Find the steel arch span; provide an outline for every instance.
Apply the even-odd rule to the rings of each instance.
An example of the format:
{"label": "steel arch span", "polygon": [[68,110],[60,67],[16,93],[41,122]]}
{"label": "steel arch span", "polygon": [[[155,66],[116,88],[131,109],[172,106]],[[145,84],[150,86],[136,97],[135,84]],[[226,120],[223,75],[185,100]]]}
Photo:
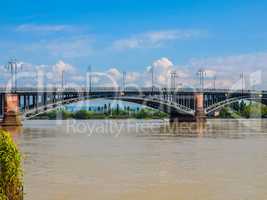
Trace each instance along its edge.
{"label": "steel arch span", "polygon": [[207,115],[217,111],[228,105],[230,105],[234,103],[236,103],[243,100],[258,102],[263,103],[261,104],[267,105],[267,98],[265,97],[259,97],[253,96],[255,97],[247,96],[239,96],[241,97],[230,98],[214,104],[206,108],[205,109],[205,114],[207,114]]}

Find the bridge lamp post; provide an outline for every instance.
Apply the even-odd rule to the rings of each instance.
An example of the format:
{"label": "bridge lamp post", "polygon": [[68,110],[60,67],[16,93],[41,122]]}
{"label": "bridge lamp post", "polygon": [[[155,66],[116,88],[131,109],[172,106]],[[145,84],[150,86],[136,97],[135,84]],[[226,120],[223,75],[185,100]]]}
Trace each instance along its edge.
{"label": "bridge lamp post", "polygon": [[125,92],[126,86],[126,73],[124,70],[122,80],[122,88],[123,92]]}
{"label": "bridge lamp post", "polygon": [[178,77],[177,72],[176,71],[172,71],[171,74],[171,89],[175,90],[176,88],[176,80]]}
{"label": "bridge lamp post", "polygon": [[216,79],[217,79],[216,75],[214,75],[213,80],[213,89],[216,90]]}
{"label": "bridge lamp post", "polygon": [[151,71],[151,91],[153,94],[154,82],[154,68],[152,64],[150,71]]}
{"label": "bridge lamp post", "polygon": [[242,87],[241,85],[242,89],[240,90],[242,90],[242,94],[243,96],[244,86],[244,74],[243,72],[240,74],[241,82]]}
{"label": "bridge lamp post", "polygon": [[64,75],[65,71],[64,68],[61,72],[61,88],[63,92],[64,89]]}
{"label": "bridge lamp post", "polygon": [[12,58],[8,63],[6,66],[6,69],[10,72],[12,77],[11,88],[13,90],[16,92],[17,88],[17,74],[21,69],[22,71],[22,65],[19,66],[17,63],[17,60],[14,58]]}
{"label": "bridge lamp post", "polygon": [[37,89],[44,88],[44,74],[43,70],[42,70],[39,68],[37,68],[36,73],[36,85]]}
{"label": "bridge lamp post", "polygon": [[199,77],[201,90],[202,92],[204,89],[204,81],[206,74],[205,70],[203,69],[199,69],[199,71],[197,73]]}
{"label": "bridge lamp post", "polygon": [[89,94],[91,94],[92,88],[92,67],[90,64],[87,69],[87,74],[88,72],[87,78],[88,76],[89,74]]}

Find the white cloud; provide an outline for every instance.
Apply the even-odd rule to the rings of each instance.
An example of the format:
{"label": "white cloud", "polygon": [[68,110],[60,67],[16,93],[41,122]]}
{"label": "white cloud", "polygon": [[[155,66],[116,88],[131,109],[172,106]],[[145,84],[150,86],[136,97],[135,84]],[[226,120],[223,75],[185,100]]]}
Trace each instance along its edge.
{"label": "white cloud", "polygon": [[157,43],[161,41],[174,40],[178,39],[182,40],[185,39],[189,39],[201,36],[203,36],[204,32],[199,30],[165,30],[167,31],[163,31],[149,32],[144,35],[152,42],[155,43]]}
{"label": "white cloud", "polygon": [[213,69],[217,71],[228,73],[239,72],[239,73],[243,71],[251,72],[257,70],[263,70],[267,68],[267,52],[262,52],[264,53],[259,53],[245,54],[230,56],[220,57],[216,57],[201,59],[193,59],[190,61],[190,65],[196,68],[205,67],[203,68]]}
{"label": "white cloud", "polygon": [[235,83],[231,82],[230,87],[230,89],[234,90],[238,90],[242,89],[242,80],[237,80],[239,81],[233,82]]}
{"label": "white cloud", "polygon": [[65,58],[69,58],[73,59],[76,58],[89,56],[92,52],[92,46],[93,40],[91,37],[87,36],[74,36],[76,37],[59,38],[51,40],[43,40],[24,46],[23,50],[34,54],[34,53],[38,52],[40,55],[40,51],[43,54],[48,54],[48,56],[51,56]]}
{"label": "white cloud", "polygon": [[122,50],[124,49],[145,48],[156,48],[161,46],[166,42],[174,40],[183,40],[197,38],[206,36],[207,34],[206,32],[199,30],[177,30],[176,29],[172,30],[154,31],[153,31],[135,35],[128,38],[125,38],[114,41],[113,46],[114,49]]}
{"label": "white cloud", "polygon": [[191,59],[188,65],[193,71],[197,71],[200,67],[206,69],[206,77],[209,78],[213,77],[216,73],[217,79],[217,86],[221,88],[229,88],[236,87],[238,81],[240,81],[240,74],[243,72],[245,75],[245,79],[246,89],[256,85],[255,84],[256,82],[259,87],[260,83],[262,88],[266,87],[266,80],[257,81],[252,84],[250,80],[249,80],[252,74],[257,72],[257,79],[261,80],[261,76],[265,76],[266,71],[267,67],[267,52],[261,52],[259,53],[255,53],[236,55],[228,56],[214,57],[199,59]]}
{"label": "white cloud", "polygon": [[[80,74],[79,73],[73,65],[69,64],[62,60],[59,60],[58,62],[52,65],[41,64],[37,65],[21,61],[18,61],[18,65],[22,65],[22,70],[18,72],[18,76],[16,77],[19,77],[18,84],[26,87],[27,86],[35,87],[37,85],[41,85],[45,84],[47,86],[57,86],[61,87],[61,73],[64,69],[64,75],[65,85],[69,84],[70,82],[75,83],[81,86],[84,86],[85,81],[84,83],[85,78]],[[4,68],[0,67],[0,71],[1,75],[0,84],[4,85],[9,81],[11,76],[9,72]]]}
{"label": "white cloud", "polygon": [[[177,85],[179,84],[186,79],[188,79],[191,75],[189,71],[183,66],[174,65],[174,64],[170,59],[166,57],[163,57],[159,59],[154,61],[150,67],[149,65],[146,69],[146,73],[144,73],[143,80],[144,84],[148,86],[151,86],[151,70],[153,66],[154,74],[154,83],[163,87],[170,86],[171,78],[171,72],[176,72],[177,77],[176,80]],[[189,81],[188,83],[185,84],[189,84]]]}
{"label": "white cloud", "polygon": [[[179,84],[190,87],[199,87],[199,79],[196,74],[199,68],[204,68],[206,72],[205,86],[209,88],[213,88],[213,78],[216,74],[216,88],[233,88],[240,87],[239,81],[240,81],[240,72],[245,72],[245,84],[247,84],[247,88],[253,87],[262,88],[266,88],[267,82],[263,77],[266,77],[267,61],[267,53],[263,53],[245,54],[241,55],[199,59],[193,59],[184,65],[176,65],[173,61],[166,57],[163,57],[151,62],[151,66],[145,68],[143,72],[138,71],[127,72],[126,77],[126,81],[128,85],[151,86],[151,67],[154,69],[154,83],[163,87],[170,85],[170,72],[175,71],[178,77],[176,83]],[[24,62],[20,62],[19,64],[28,66],[27,71],[36,73],[37,69],[41,69],[46,76],[47,82],[52,83],[50,84],[60,83],[60,72],[65,69],[66,73],[65,75],[66,81],[69,80],[79,84],[85,84],[85,77],[76,70],[75,67],[67,63],[63,60],[60,60],[53,65],[38,65],[36,66],[32,64]],[[93,77],[94,86],[104,86],[102,85],[110,86],[121,85],[122,81],[122,73],[117,67],[113,67]],[[10,74],[2,66],[0,69],[2,75],[2,79],[9,78]]]}
{"label": "white cloud", "polygon": [[205,69],[205,71],[206,77],[211,78],[215,76],[216,75],[216,71],[211,69]]}
{"label": "white cloud", "polygon": [[134,82],[138,80],[140,77],[141,76],[140,73],[136,72],[129,72],[131,73],[127,73],[126,77],[126,81],[130,82]]}
{"label": "white cloud", "polygon": [[5,79],[9,77],[10,75],[10,73],[6,70],[6,66],[4,65],[0,65],[0,69],[1,79],[5,78],[3,79]]}
{"label": "white cloud", "polygon": [[40,65],[36,65],[36,68],[41,70],[46,68],[47,67],[49,66],[44,64],[38,64]]}
{"label": "white cloud", "polygon": [[71,76],[71,79],[74,81],[85,81],[86,77],[81,75],[76,74],[76,75]]}
{"label": "white cloud", "polygon": [[100,79],[101,78],[93,76],[92,79],[92,83],[96,84],[99,83]]}
{"label": "white cloud", "polygon": [[262,72],[259,70],[256,71],[250,74],[249,79],[249,84],[253,87],[262,83]]}
{"label": "white cloud", "polygon": [[107,74],[111,76],[113,78],[117,80],[120,78],[121,78],[122,74],[120,72],[117,68],[109,68],[111,69],[107,70]]}
{"label": "white cloud", "polygon": [[118,40],[113,43],[113,47],[116,49],[120,50],[125,49],[130,49],[139,48],[140,46],[141,41],[138,40],[140,39],[134,38],[130,38],[128,39],[124,39]]}
{"label": "white cloud", "polygon": [[168,84],[168,79],[169,77],[164,74],[159,74],[156,79],[157,83],[164,86],[166,85],[167,82]]}
{"label": "white cloud", "polygon": [[57,73],[61,73],[63,71],[67,72],[68,71],[73,71],[73,69],[74,69],[72,65],[68,64],[61,60],[60,60],[54,65],[53,66],[53,71]]}
{"label": "white cloud", "polygon": [[177,67],[176,67],[175,71],[177,75],[177,77],[183,79],[191,77],[190,76],[189,72],[185,69],[183,69],[179,66]]}
{"label": "white cloud", "polygon": [[62,60],[59,60],[58,62],[53,65],[38,65],[38,67],[42,73],[39,74],[43,77],[39,77],[45,80],[45,84],[50,84],[61,87],[61,76],[63,70],[64,72],[64,79],[65,85],[71,80],[73,81],[80,82],[80,80],[75,80],[76,77],[80,75],[79,74],[75,68],[75,67],[70,64],[69,64]]}
{"label": "white cloud", "polygon": [[157,69],[160,69],[164,71],[170,71],[172,69],[173,65],[172,60],[171,62],[168,58],[164,57],[160,59],[155,61],[153,64],[153,67]]}
{"label": "white cloud", "polygon": [[168,58],[164,57],[160,59],[153,62],[153,67],[155,75],[154,74],[155,78],[156,84],[159,84],[165,86],[168,84],[170,76],[170,74],[174,66],[172,62]]}
{"label": "white cloud", "polygon": [[80,88],[81,86],[81,85],[75,82],[67,82],[65,85],[65,87],[76,88]]}
{"label": "white cloud", "polygon": [[74,28],[72,26],[68,25],[63,25],[57,24],[59,25],[45,24],[23,24],[16,27],[16,29],[17,32],[42,32],[40,33],[55,32],[70,31]]}

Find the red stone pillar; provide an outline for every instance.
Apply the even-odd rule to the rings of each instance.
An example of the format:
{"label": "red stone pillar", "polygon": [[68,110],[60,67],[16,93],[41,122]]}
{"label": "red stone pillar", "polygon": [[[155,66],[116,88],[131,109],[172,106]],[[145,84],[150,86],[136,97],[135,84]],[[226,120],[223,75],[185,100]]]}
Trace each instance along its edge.
{"label": "red stone pillar", "polygon": [[1,124],[1,126],[20,126],[22,125],[20,116],[19,107],[19,96],[16,94],[5,94],[4,101],[4,116],[3,120]]}
{"label": "red stone pillar", "polygon": [[195,116],[196,122],[205,122],[206,120],[206,116],[204,110],[204,97],[203,93],[196,93],[195,96]]}

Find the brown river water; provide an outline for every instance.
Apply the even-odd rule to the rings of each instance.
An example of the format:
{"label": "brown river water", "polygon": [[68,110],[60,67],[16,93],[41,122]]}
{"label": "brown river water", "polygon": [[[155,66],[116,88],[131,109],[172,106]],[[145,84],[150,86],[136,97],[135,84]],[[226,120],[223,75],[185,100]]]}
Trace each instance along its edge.
{"label": "brown river water", "polygon": [[267,200],[267,120],[209,120],[206,125],[184,124],[170,124],[166,121],[156,120],[147,120],[69,121],[38,121],[26,121],[21,133],[14,136],[24,156],[24,164],[25,200],[78,200],[82,199],[99,200],[145,200],[150,199],[159,200]]}

